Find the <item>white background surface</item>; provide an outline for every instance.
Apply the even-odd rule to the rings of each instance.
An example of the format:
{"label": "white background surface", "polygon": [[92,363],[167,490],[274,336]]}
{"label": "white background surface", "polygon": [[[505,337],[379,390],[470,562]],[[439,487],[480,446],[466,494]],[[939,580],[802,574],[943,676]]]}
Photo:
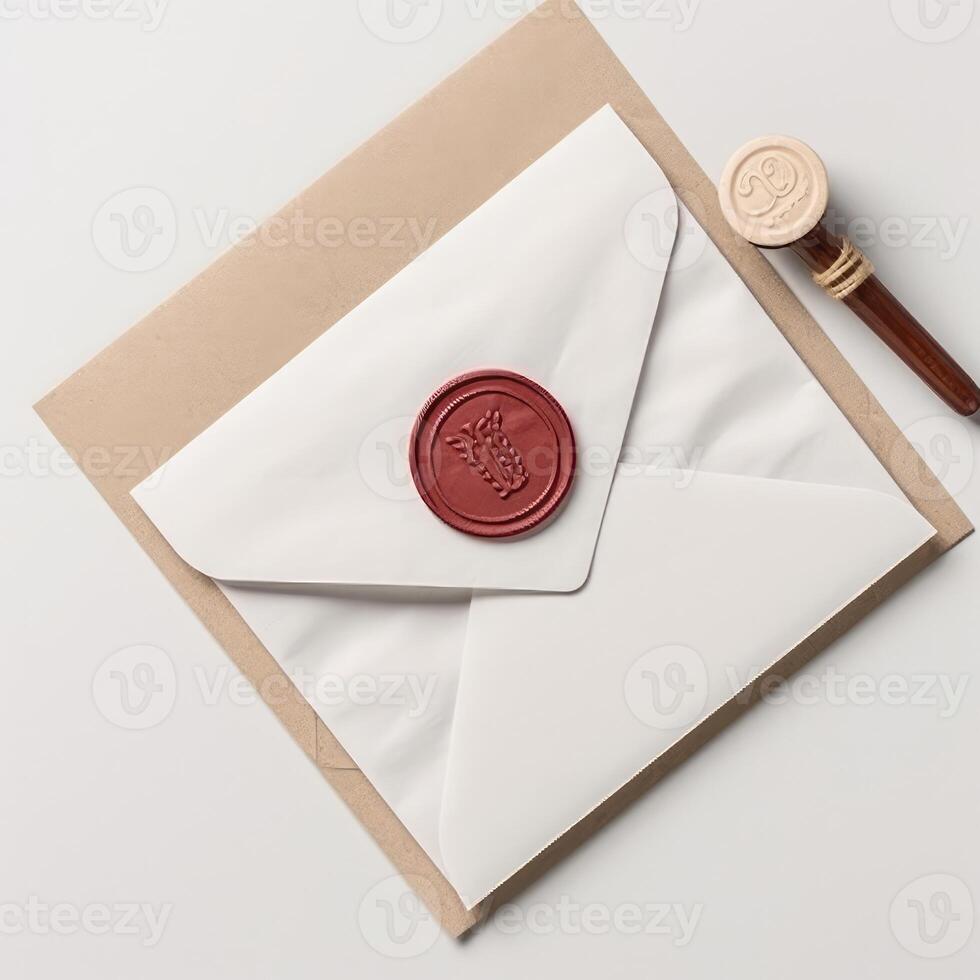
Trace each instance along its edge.
{"label": "white background surface", "polygon": [[[396,44],[369,31],[356,3],[170,0],[156,29],[148,2],[5,0],[2,9],[2,364],[0,432],[4,678],[0,693],[3,794],[0,811],[0,972],[15,978],[322,977],[340,970],[369,977],[533,975],[777,978],[972,978],[980,962],[980,932],[966,895],[980,901],[977,639],[979,550],[970,540],[819,658],[784,704],[761,705],[520,898],[519,906],[462,945],[397,915],[391,938],[369,913],[399,894],[389,864],[264,706],[245,697],[224,655],[81,476],[68,467],[29,406],[217,256],[232,241],[222,219],[265,217],[507,27],[522,4],[446,0],[416,12],[417,42]],[[964,0],[934,29],[918,21],[916,0],[821,3],[613,0],[591,4],[596,24],[709,174],[717,178],[729,153],[745,139],[770,131],[788,131],[814,144],[829,166],[837,209],[864,220],[854,231],[889,283],[976,375],[980,375],[980,311],[975,272],[980,265],[980,141],[973,121],[980,60],[980,20]],[[790,256],[776,256],[780,269],[975,520],[980,514],[977,426],[954,419],[848,312],[820,295]],[[124,272],[98,214],[105,201],[133,186],[157,188],[173,203],[175,237],[158,236],[148,272]],[[103,667],[112,654],[142,643],[159,649],[163,690],[152,695],[159,725],[129,732],[108,670],[135,662],[130,653]],[[958,918],[938,944],[923,941],[907,902],[947,893]],[[128,902],[167,916],[161,936],[151,938],[145,913],[120,921]],[[674,934],[646,934],[664,905]],[[697,923],[683,945],[677,910]],[[967,684],[956,711],[942,689]],[[925,915],[925,935],[941,935],[941,920]]]}

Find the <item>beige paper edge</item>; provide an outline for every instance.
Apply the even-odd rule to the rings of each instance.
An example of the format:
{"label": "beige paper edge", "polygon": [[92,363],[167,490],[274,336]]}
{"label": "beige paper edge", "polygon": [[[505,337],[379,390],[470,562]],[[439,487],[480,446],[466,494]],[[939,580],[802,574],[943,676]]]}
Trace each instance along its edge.
{"label": "beige paper edge", "polygon": [[[549,0],[280,211],[286,220],[299,209],[307,218],[417,218],[422,225],[435,216],[439,238],[607,102],[611,104],[657,160],[678,192],[799,354],[923,515],[937,528],[938,535],[779,662],[774,671],[783,676],[803,665],[895,590],[972,531],[971,525],[854,372],[766,260],[734,235],[721,215],[714,187],[582,13],[565,0]],[[160,460],[180,449],[414,258],[418,250],[406,247],[271,248],[254,236],[249,244],[234,248],[43,399],[36,410],[109,504],[257,690],[283,690],[281,669],[214,584],[181,561],[128,495],[149,472],[108,473],[92,461],[139,447],[142,459]],[[579,823],[474,910],[466,911],[456,894],[302,697],[287,683],[289,696],[267,699],[275,713],[403,875],[427,882],[423,896],[449,933],[458,937],[555,863],[750,706],[753,698],[734,700]]]}

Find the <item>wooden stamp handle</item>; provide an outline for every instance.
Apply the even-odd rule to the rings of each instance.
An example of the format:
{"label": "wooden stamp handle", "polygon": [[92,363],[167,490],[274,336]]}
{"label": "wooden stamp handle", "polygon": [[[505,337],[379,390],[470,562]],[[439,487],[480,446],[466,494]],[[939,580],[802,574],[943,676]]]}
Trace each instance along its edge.
{"label": "wooden stamp handle", "polygon": [[[873,273],[873,267],[865,266],[862,273],[860,261],[864,258],[847,241],[833,234],[821,222],[814,229],[789,246],[803,259],[819,281],[853,311],[948,405],[961,415],[970,416],[980,411],[980,389],[964,370],[893,295]],[[840,271],[827,282],[826,273],[837,264]],[[847,259],[849,248],[851,256],[859,256],[861,260]]]}

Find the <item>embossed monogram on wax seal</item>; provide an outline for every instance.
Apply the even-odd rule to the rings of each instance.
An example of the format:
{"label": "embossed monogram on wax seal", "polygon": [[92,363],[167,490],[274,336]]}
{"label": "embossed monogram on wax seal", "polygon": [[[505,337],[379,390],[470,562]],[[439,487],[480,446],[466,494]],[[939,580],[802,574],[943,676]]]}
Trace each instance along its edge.
{"label": "embossed monogram on wax seal", "polygon": [[421,408],[409,439],[409,465],[420,498],[436,517],[462,533],[488,538],[507,538],[537,529],[556,517],[572,486],[577,452],[571,424],[559,401],[537,382],[507,369],[475,370],[444,383]]}
{"label": "embossed monogram on wax seal", "polygon": [[528,475],[522,458],[516,447],[512,444],[503,428],[503,420],[500,409],[490,409],[475,423],[469,422],[464,425],[459,434],[446,437],[446,442],[458,451],[462,459],[505,500],[512,494],[522,489],[528,483]]}

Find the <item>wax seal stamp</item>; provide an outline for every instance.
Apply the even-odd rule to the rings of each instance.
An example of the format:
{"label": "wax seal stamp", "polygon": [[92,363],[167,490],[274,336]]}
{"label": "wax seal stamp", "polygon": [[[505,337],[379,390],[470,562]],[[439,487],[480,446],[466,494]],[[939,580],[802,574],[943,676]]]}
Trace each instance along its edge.
{"label": "wax seal stamp", "polygon": [[980,388],[963,368],[879,280],[872,260],[845,237],[839,236],[824,219],[829,199],[829,181],[825,167],[815,152],[801,141],[785,136],[769,136],[751,141],[735,152],[722,174],[718,196],[724,216],[735,232],[757,246],[769,248],[788,247],[804,260],[815,282],[833,298],[851,309],[950,407],[963,416],[980,416]]}
{"label": "wax seal stamp", "polygon": [[554,516],[571,488],[575,464],[575,442],[570,422],[557,400],[540,385],[514,372],[495,370],[469,373],[448,382],[432,395],[420,412],[410,439],[410,468],[419,495],[436,516],[457,530],[482,537],[508,537],[527,532]]}
{"label": "wax seal stamp", "polygon": [[762,247],[783,247],[801,238],[816,226],[826,212],[829,196],[829,182],[823,162],[810,147],[798,140],[785,136],[770,136],[750,141],[731,158],[722,176],[719,188],[721,205],[727,220],[747,240]]}

